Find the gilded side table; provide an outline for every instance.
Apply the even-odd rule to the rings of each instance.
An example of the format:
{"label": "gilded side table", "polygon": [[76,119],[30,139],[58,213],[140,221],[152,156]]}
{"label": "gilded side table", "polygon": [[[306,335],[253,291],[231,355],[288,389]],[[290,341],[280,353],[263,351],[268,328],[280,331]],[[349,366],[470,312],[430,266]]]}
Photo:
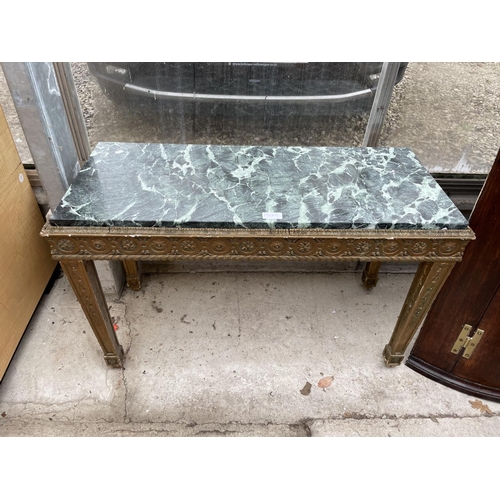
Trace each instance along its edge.
{"label": "gilded side table", "polygon": [[349,148],[185,145],[121,143],[99,143],[41,232],[50,244],[53,258],[59,260],[103,350],[105,359],[111,366],[122,367],[123,351],[117,340],[93,260],[119,260],[123,262],[129,287],[136,290],[142,286],[137,262],[182,259],[232,259],[267,260],[366,261],[363,284],[368,289],[376,285],[380,262],[420,262],[391,338],[382,353],[387,366],[399,365],[413,336],[455,263],[461,260],[466,244],[475,237],[466,220],[410,150],[402,148]]}

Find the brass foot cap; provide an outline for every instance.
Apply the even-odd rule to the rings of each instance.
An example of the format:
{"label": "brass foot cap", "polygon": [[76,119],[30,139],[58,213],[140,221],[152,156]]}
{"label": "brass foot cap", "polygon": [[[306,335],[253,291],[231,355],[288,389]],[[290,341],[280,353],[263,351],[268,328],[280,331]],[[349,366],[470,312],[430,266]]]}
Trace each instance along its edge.
{"label": "brass foot cap", "polygon": [[136,291],[142,290],[141,289],[141,284],[142,286],[141,280],[136,278],[131,278],[133,279],[128,278],[127,281],[127,285],[131,290]]}
{"label": "brass foot cap", "polygon": [[362,285],[364,289],[369,290],[373,289],[376,285],[378,282],[378,277],[371,277],[366,274],[366,272],[363,272],[362,279]]}
{"label": "brass foot cap", "polygon": [[110,353],[103,356],[105,360],[108,365],[114,368],[121,368],[123,367],[123,363],[124,353],[122,346],[120,344],[118,351],[118,355]]}
{"label": "brass foot cap", "polygon": [[402,362],[404,358],[404,354],[398,354],[400,353],[394,354],[392,353],[391,348],[388,343],[385,348],[383,354],[384,359],[386,366],[392,367],[397,366],[399,366]]}

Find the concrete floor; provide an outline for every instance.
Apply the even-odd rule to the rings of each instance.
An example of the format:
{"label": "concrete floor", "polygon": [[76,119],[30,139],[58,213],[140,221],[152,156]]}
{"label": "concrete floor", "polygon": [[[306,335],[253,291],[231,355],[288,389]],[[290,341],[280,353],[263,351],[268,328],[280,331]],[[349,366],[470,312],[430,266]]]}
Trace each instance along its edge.
{"label": "concrete floor", "polygon": [[[281,269],[274,265],[242,267],[221,264],[210,267],[182,267],[170,273],[145,275],[141,292],[125,291],[119,300],[107,300],[118,327],[117,334],[126,352],[125,370],[107,368],[96,340],[65,277],[61,276],[39,305],[0,387],[0,436],[500,436],[500,404],[482,401],[485,406],[470,403],[477,399],[435,383],[404,366],[387,369],[380,354],[389,339],[412,278],[412,272],[382,268],[378,285],[370,293],[361,288],[359,270],[317,272],[313,264]],[[334,376],[330,386],[322,390],[317,383],[326,376]],[[308,381],[311,385],[310,395],[300,393]]]}

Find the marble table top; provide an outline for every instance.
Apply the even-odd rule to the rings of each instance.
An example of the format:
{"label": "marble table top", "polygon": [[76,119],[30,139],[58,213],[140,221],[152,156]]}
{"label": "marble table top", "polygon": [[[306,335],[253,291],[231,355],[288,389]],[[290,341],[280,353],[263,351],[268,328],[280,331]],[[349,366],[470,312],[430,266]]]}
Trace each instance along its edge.
{"label": "marble table top", "polygon": [[292,147],[185,145],[100,142],[49,219],[50,224],[60,226],[97,226],[276,229],[281,228],[367,229],[467,229],[468,222],[411,151],[405,148]]}

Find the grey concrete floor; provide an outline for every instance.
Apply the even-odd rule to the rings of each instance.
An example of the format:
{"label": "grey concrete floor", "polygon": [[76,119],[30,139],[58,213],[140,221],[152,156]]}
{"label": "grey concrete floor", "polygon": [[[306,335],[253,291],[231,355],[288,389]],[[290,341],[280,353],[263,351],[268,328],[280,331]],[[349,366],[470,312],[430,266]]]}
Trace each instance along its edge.
{"label": "grey concrete floor", "polygon": [[[125,370],[107,368],[96,340],[64,275],[59,278],[49,294],[43,296],[0,387],[0,436],[500,436],[500,404],[486,401],[472,405],[475,398],[444,387],[405,367],[386,368],[381,353],[389,339],[412,278],[412,272],[385,272],[383,267],[377,287],[368,293],[360,285],[360,272],[316,272],[315,266],[281,270],[275,266],[245,268],[219,266],[144,276],[143,290],[136,292],[126,289],[120,299],[107,299],[111,314],[118,326],[117,334],[126,352]],[[334,377],[328,388],[317,387],[323,377]],[[300,393],[308,381],[312,385],[308,396]]]}

